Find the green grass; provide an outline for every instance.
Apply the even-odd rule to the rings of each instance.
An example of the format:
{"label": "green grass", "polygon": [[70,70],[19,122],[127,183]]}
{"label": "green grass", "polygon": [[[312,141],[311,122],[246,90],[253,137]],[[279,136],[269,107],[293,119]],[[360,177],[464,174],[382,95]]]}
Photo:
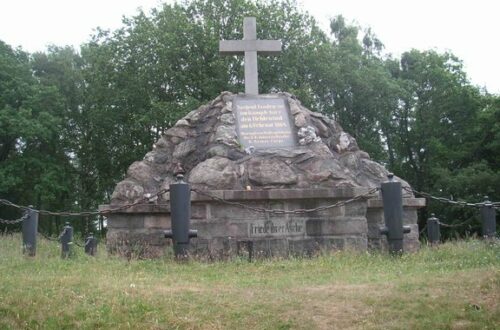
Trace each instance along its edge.
{"label": "green grass", "polygon": [[267,260],[251,263],[241,260],[211,263],[192,262],[180,264],[167,258],[163,260],[127,260],[106,256],[101,245],[98,258],[89,257],[80,252],[71,260],[60,260],[58,244],[41,239],[35,259],[22,257],[19,236],[0,238],[0,329],[72,329],[76,328],[143,329],[498,329],[500,322],[500,245],[474,241],[448,243],[436,248],[424,248],[416,254],[408,254],[398,258],[376,253],[339,252],[308,259]]}

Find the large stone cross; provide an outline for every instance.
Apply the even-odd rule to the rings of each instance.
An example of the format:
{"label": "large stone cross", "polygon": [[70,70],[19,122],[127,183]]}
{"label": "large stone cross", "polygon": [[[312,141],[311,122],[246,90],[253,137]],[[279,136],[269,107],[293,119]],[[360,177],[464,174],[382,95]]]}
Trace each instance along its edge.
{"label": "large stone cross", "polygon": [[243,40],[221,40],[219,46],[219,52],[223,55],[245,55],[244,63],[245,69],[245,93],[248,94],[258,95],[258,80],[257,57],[257,53],[269,55],[278,55],[281,51],[281,40],[257,40],[256,35],[256,21],[255,17],[245,17],[243,25]]}

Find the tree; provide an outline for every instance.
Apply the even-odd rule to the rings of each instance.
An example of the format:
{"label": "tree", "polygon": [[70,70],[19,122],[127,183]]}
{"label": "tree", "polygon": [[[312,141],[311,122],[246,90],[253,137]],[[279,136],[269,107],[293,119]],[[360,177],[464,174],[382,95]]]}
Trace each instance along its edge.
{"label": "tree", "polygon": [[[61,133],[64,129],[64,122],[61,116],[63,109],[63,104],[61,96],[56,87],[40,83],[32,74],[29,55],[19,50],[12,50],[6,43],[0,42],[0,161],[0,195],[12,201],[22,204],[31,204],[38,208],[50,208],[55,209],[67,206],[72,199],[72,170],[69,157],[65,150]],[[13,211],[1,209],[9,215],[13,216]]]}
{"label": "tree", "polygon": [[[439,54],[433,51],[422,51],[413,50],[402,55],[400,69],[393,72],[403,90],[400,100],[400,106],[394,114],[393,149],[397,151],[395,171],[401,176],[409,180],[416,190],[428,192],[435,195],[462,199],[480,202],[480,190],[489,191],[488,184],[484,185],[478,184],[488,178],[495,182],[494,169],[490,168],[483,160],[477,158],[478,146],[477,132],[485,128],[479,119],[484,103],[484,98],[477,89],[469,84],[460,61],[450,53]],[[477,211],[452,209],[448,206],[431,203],[430,207],[422,211],[421,220],[422,226],[428,216],[428,210],[437,214],[449,222],[459,222],[468,218],[477,217]]]}
{"label": "tree", "polygon": [[[392,149],[386,150],[389,127],[392,112],[397,106],[400,92],[400,88],[391,75],[381,54],[383,45],[370,29],[364,31],[364,36],[361,43],[358,37],[361,31],[360,27],[347,23],[343,16],[337,16],[331,20],[330,25],[332,39],[332,48],[331,57],[327,60],[333,63],[328,71],[329,78],[326,85],[328,89],[320,96],[329,102],[326,112],[331,113],[336,120],[343,126],[345,130],[354,136],[362,149],[370,153],[373,159],[384,163],[388,163],[388,152],[392,155]],[[389,156],[389,163],[393,161],[394,156]]]}
{"label": "tree", "polygon": [[[0,196],[16,202],[54,210],[88,210],[108,201],[116,183],[122,179],[129,165],[149,151],[156,140],[184,114],[211,100],[223,90],[243,91],[243,60],[242,56],[222,57],[217,53],[219,40],[242,39],[243,16],[256,16],[259,39],[282,39],[283,51],[279,57],[259,57],[259,84],[262,93],[285,91],[295,94],[308,108],[331,116],[356,138],[361,148],[420,191],[478,201],[487,193],[492,199],[499,200],[500,102],[498,97],[482,92],[468,82],[460,60],[451,54],[412,50],[397,58],[383,53],[383,44],[372,31],[347,22],[341,15],[332,19],[329,34],[320,30],[313,17],[302,11],[294,0],[193,0],[163,6],[148,13],[140,11],[134,16],[124,19],[122,27],[113,32],[98,30],[90,42],[82,45],[80,54],[70,47],[50,47],[47,52],[30,55],[0,42]],[[431,210],[449,219],[475,219],[477,213],[460,211],[431,203]],[[76,222],[79,231],[90,230],[84,221]],[[18,215],[6,209],[1,207],[2,216],[13,217]],[[427,214],[421,213],[422,225]]]}
{"label": "tree", "polygon": [[323,86],[316,82],[329,71],[319,64],[317,54],[326,59],[331,46],[325,34],[320,31],[311,17],[300,12],[291,1],[256,3],[250,1],[198,0],[183,4],[165,5],[160,9],[154,10],[148,15],[142,12],[133,17],[124,20],[123,27],[113,32],[99,31],[90,43],[82,46],[83,70],[85,89],[79,131],[82,136],[76,155],[80,165],[95,178],[94,186],[109,196],[115,185],[121,178],[130,164],[144,155],[165,130],[190,111],[214,98],[224,90],[243,91],[243,74],[242,57],[221,57],[218,53],[219,39],[241,39],[243,16],[256,14],[259,38],[276,38],[283,37],[284,51],[281,57],[260,59],[260,82],[262,91],[290,91],[304,96],[304,102],[320,107],[322,98],[314,89],[321,90]]}

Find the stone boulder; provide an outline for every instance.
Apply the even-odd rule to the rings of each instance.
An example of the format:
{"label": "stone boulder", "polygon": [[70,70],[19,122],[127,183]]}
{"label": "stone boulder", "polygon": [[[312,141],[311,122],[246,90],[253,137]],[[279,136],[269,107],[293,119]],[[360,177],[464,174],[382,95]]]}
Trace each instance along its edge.
{"label": "stone boulder", "polygon": [[113,194],[111,204],[120,204],[133,202],[166,188],[172,182],[175,170],[180,164],[186,172],[185,178],[194,188],[209,190],[240,190],[249,188],[253,190],[288,188],[331,188],[340,186],[355,187],[378,187],[386,178],[388,171],[381,165],[372,161],[367,153],[360,150],[355,139],[343,130],[341,126],[328,116],[306,109],[293,95],[286,93],[277,94],[287,100],[298,143],[297,147],[276,149],[265,149],[243,148],[238,140],[235,116],[232,105],[235,94],[224,92],[211,102],[191,112],[181,119],[160,138],[153,146],[152,151],[146,154],[143,160],[133,163],[127,171],[127,177],[117,185]]}

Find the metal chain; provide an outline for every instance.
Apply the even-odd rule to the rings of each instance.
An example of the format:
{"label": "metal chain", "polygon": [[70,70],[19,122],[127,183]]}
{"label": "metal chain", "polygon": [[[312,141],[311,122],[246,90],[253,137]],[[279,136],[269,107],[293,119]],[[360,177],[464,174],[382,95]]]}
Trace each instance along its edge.
{"label": "metal chain", "polygon": [[80,244],[75,240],[71,241],[77,246],[81,248],[84,248],[86,246],[81,244]]}
{"label": "metal chain", "polygon": [[40,231],[38,233],[42,236],[48,240],[52,241],[56,241],[59,242],[66,232],[67,228],[65,227],[63,227],[63,230],[57,238],[55,237],[51,237],[44,234]]}
{"label": "metal chain", "polygon": [[[438,221],[438,224],[444,227],[451,228],[455,228],[460,227],[472,221],[469,219],[465,221],[457,224],[447,224],[440,221]],[[420,234],[421,236],[426,229],[427,227],[427,223],[420,232]]]}
{"label": "metal chain", "polygon": [[[57,237],[52,237],[48,236],[41,232],[40,231],[38,232],[41,236],[50,241],[59,242],[66,231],[66,229],[64,229],[60,235],[56,238]],[[73,240],[72,243],[73,243],[79,247],[84,248],[85,246],[75,241],[77,240]]]}
{"label": "metal chain", "polygon": [[338,202],[334,204],[319,207],[311,209],[298,209],[294,210],[272,209],[268,209],[261,207],[257,207],[251,206],[241,203],[228,201],[224,199],[213,195],[208,192],[193,188],[191,190],[196,193],[210,198],[219,202],[229,205],[237,206],[243,208],[256,212],[261,213],[277,214],[281,215],[290,214],[303,214],[322,211],[337,207],[343,206],[358,200],[363,199],[371,195],[379,190],[379,188],[374,188],[368,191],[367,193],[355,196],[353,198]]}
{"label": "metal chain", "polygon": [[58,242],[60,239],[60,237],[51,237],[47,235],[46,235],[40,231],[37,233],[39,234],[44,238],[50,241],[54,241]]}
{"label": "metal chain", "polygon": [[26,212],[21,218],[14,220],[8,220],[0,218],[0,223],[3,224],[11,225],[20,223],[27,219],[29,216],[28,212],[27,214]]}
{"label": "metal chain", "polygon": [[412,193],[431,199],[444,203],[465,207],[479,207],[488,205],[492,205],[495,209],[499,209],[500,207],[500,202],[491,202],[487,203],[483,202],[477,203],[470,203],[463,201],[456,201],[442,197],[437,197],[432,195],[428,193],[418,191],[409,187],[402,188],[408,192]]}
{"label": "metal chain", "polygon": [[[56,212],[44,210],[39,210],[33,209],[28,207],[15,204],[9,201],[4,199],[0,199],[0,203],[5,205],[14,207],[23,210],[32,210],[42,215],[63,216],[85,216],[104,215],[124,210],[140,204],[143,204],[151,201],[168,192],[169,192],[169,189],[164,189],[152,196],[145,197],[133,203],[124,205],[114,208],[101,211],[95,211],[73,212]],[[8,219],[4,221],[9,221]]]}
{"label": "metal chain", "polygon": [[441,226],[449,228],[453,228],[460,227],[470,222],[474,219],[467,219],[467,220],[457,224],[447,224],[440,221],[437,222],[441,225]]}

